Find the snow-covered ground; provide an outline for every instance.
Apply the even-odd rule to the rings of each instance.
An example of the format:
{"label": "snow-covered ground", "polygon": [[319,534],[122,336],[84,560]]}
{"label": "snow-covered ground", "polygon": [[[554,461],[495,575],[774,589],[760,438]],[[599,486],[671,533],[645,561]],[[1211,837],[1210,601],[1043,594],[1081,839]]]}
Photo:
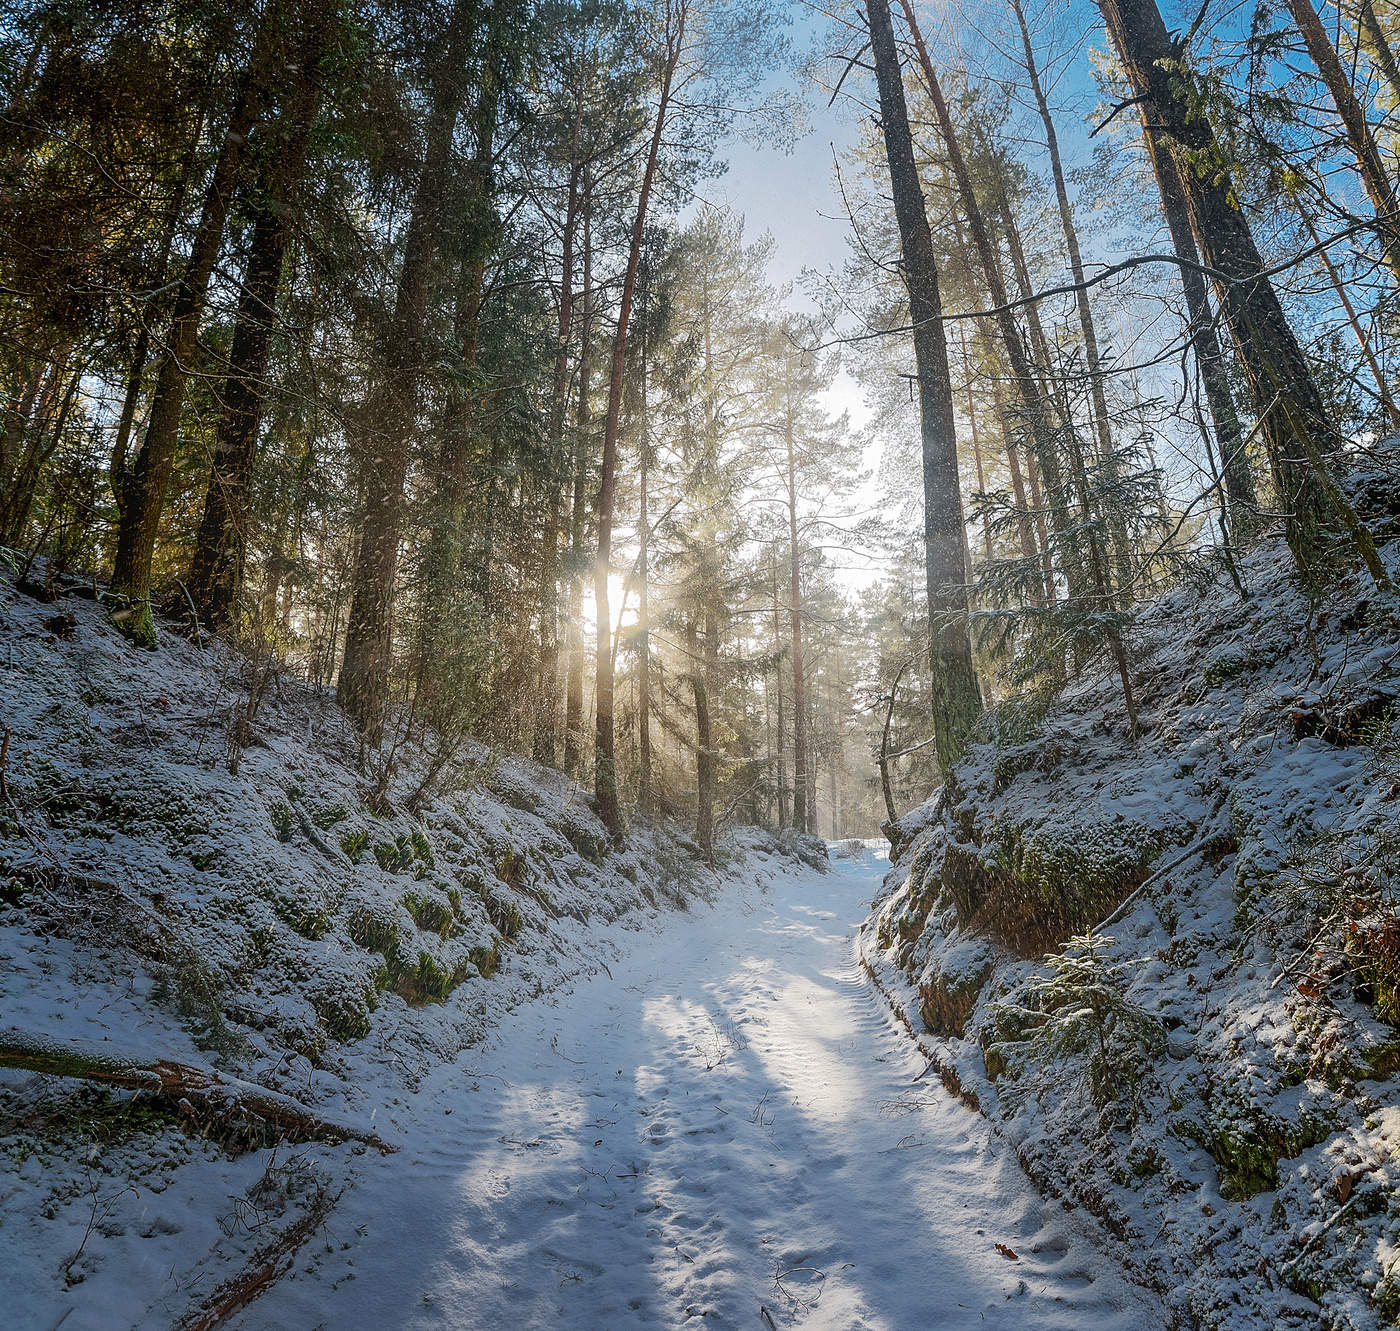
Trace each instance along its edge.
{"label": "snow-covered ground", "polygon": [[294,1270],[233,1323],[245,1331],[339,1328],[514,1328],[742,1327],[785,1326],[903,1331],[926,1327],[1119,1328],[1163,1326],[1161,1309],[1129,1285],[1059,1206],[1042,1200],[983,1121],[948,1096],[860,973],[852,938],[887,865],[869,856],[818,872],[734,885],[692,917],[652,925],[610,970],[518,1008],[488,1040],[430,1075],[417,1093],[378,1121],[402,1149],[392,1156],[363,1155],[321,1238],[304,1248]]}

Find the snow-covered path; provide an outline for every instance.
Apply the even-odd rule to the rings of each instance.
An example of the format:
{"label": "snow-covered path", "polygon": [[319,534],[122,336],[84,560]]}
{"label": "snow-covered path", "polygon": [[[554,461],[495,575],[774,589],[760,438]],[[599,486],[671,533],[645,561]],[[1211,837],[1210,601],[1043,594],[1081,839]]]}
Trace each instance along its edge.
{"label": "snow-covered path", "polygon": [[1054,1204],[1043,1202],[982,1122],[920,1074],[924,1064],[855,965],[851,940],[885,865],[872,863],[779,880],[766,891],[739,888],[658,936],[645,935],[621,964],[565,994],[528,1003],[509,1018],[492,1044],[438,1074],[399,1121],[406,1140],[398,1155],[370,1160],[333,1215],[327,1243],[239,1320],[245,1331],[375,1328],[760,1328],[765,1307],[776,1326],[903,1331],[935,1327],[1120,1328],[1161,1326],[1156,1306],[1126,1284]]}

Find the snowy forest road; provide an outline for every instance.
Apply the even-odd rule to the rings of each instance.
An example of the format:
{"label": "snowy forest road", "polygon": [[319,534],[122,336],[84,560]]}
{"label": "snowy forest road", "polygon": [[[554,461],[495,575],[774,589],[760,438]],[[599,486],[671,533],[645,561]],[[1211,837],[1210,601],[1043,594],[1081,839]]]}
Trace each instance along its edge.
{"label": "snowy forest road", "polygon": [[767,888],[736,886],[658,935],[643,935],[620,967],[516,1010],[489,1044],[437,1073],[414,1101],[402,1151],[384,1160],[369,1157],[330,1221],[330,1242],[235,1323],[246,1331],[387,1328],[760,1328],[772,1325],[874,1331],[1001,1326],[1082,1331],[1162,1326],[1162,1315],[1055,1205],[1040,1198],[1006,1147],[923,1071],[923,1060],[861,977],[851,940],[886,865],[875,861],[779,879]]}

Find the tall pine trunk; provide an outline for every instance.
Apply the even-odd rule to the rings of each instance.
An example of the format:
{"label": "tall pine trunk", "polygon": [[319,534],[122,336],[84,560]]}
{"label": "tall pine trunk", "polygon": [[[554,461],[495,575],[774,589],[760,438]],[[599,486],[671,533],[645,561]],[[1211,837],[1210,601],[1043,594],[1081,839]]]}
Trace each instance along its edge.
{"label": "tall pine trunk", "polygon": [[1084,284],[1084,271],[1080,246],[1059,149],[1057,133],[1045,94],[1030,32],[1025,18],[1022,0],[1011,0],[1023,43],[1024,61],[1028,79],[1044,130],[1059,214],[1073,281],[1076,286],[1076,307],[1085,350],[1086,364],[1100,456],[1107,459],[1113,452],[1111,425],[1101,369],[1099,343],[1088,291]]}
{"label": "tall pine trunk", "polygon": [[649,462],[646,432],[646,360],[641,366],[643,427],[639,467],[639,551],[637,563],[637,574],[639,581],[638,639],[638,809],[644,816],[652,812],[653,792],[651,729],[651,698],[649,556],[650,539],[648,501]]}
{"label": "tall pine trunk", "polygon": [[1169,37],[1155,0],[1096,0],[1147,123],[1146,142],[1155,166],[1162,154],[1173,153],[1185,188],[1193,233],[1206,263],[1224,276],[1216,287],[1247,380],[1280,503],[1285,512],[1285,533],[1295,565],[1303,581],[1316,586],[1324,576],[1332,530],[1338,516],[1334,489],[1326,475],[1326,459],[1339,440],[1306,359],[1286,319],[1245,218],[1236,201],[1232,181],[1209,119],[1198,109],[1178,44]]}
{"label": "tall pine trunk", "polygon": [[589,180],[585,179],[583,214],[582,300],[570,534],[571,565],[568,582],[568,601],[566,619],[569,646],[566,678],[564,768],[570,776],[579,776],[583,753],[583,710],[584,650],[581,617],[583,583],[580,572],[584,555],[588,484],[592,467],[590,394],[593,320],[595,295],[592,280],[592,199]]}
{"label": "tall pine trunk", "polygon": [[1300,215],[1327,272],[1333,288],[1344,311],[1376,385],[1378,399],[1385,411],[1393,428],[1400,428],[1400,410],[1394,400],[1381,367],[1376,357],[1347,289],[1347,285],[1338,271],[1311,218],[1306,211],[1300,209]]}
{"label": "tall pine trunk", "polygon": [[1400,205],[1362,107],[1355,95],[1337,52],[1310,0],[1288,0],[1289,7],[1313,62],[1336,107],[1358,167],[1363,184],[1374,209],[1386,259],[1396,279],[1400,282]]}
{"label": "tall pine trunk", "polygon": [[614,342],[597,502],[598,540],[594,583],[596,617],[595,794],[601,819],[615,838],[623,830],[615,758],[614,691],[609,590],[618,444],[625,373],[627,340],[647,215],[671,99],[674,77],[684,44],[688,0],[677,0],[675,27],[667,32],[668,43],[656,116],[638,196],[621,296]]}
{"label": "tall pine trunk", "polygon": [[558,551],[562,487],[559,477],[565,458],[565,430],[569,393],[569,360],[575,299],[574,284],[579,206],[580,159],[579,150],[582,119],[582,95],[577,93],[570,142],[568,192],[562,236],[557,340],[551,389],[549,437],[551,476],[548,485],[548,507],[540,586],[540,627],[539,696],[534,745],[535,760],[553,766],[557,751],[560,600]]}
{"label": "tall pine trunk", "polygon": [[254,185],[254,224],[242,281],[210,477],[187,588],[196,611],[214,631],[224,631],[234,623],[244,582],[249,515],[248,501],[260,425],[267,397],[266,378],[277,308],[277,300],[304,176],[310,136],[321,98],[313,76],[321,57],[323,35],[309,32],[298,55],[300,72],[278,125],[281,132],[275,151],[264,154],[262,178]]}
{"label": "tall pine trunk", "polygon": [[363,497],[363,517],[351,578],[351,603],[337,690],[338,700],[374,746],[381,739],[389,679],[394,591],[405,500],[404,487],[418,425],[420,386],[429,352],[425,340],[430,280],[440,255],[453,137],[463,98],[463,67],[478,0],[455,0],[443,43],[443,59],[435,74],[421,166],[408,225],[393,314],[381,343],[382,380],[359,410],[354,440]]}
{"label": "tall pine trunk", "polygon": [[904,280],[908,290],[920,401],[925,517],[926,583],[931,636],[932,702],[936,753],[945,775],[961,755],[982,708],[968,630],[964,564],[965,529],[958,474],[952,393],[934,249],[915,159],[888,0],[867,0],[866,8],[888,167],[901,241]]}
{"label": "tall pine trunk", "polygon": [[[714,810],[716,783],[716,759],[711,711],[711,688],[717,653],[718,628],[714,597],[708,597],[703,610],[695,612],[689,619],[687,646],[690,657],[689,675],[696,714],[696,752],[697,798],[695,832],[696,840],[708,862],[714,864]],[[697,619],[703,619],[703,648],[697,637]],[[707,582],[715,571],[710,569]]]}
{"label": "tall pine trunk", "polygon": [[1186,303],[1192,345],[1221,457],[1227,501],[1229,540],[1240,545],[1257,529],[1258,503],[1249,461],[1244,446],[1244,434],[1229,385],[1227,364],[1217,334],[1204,278],[1197,266],[1198,254],[1191,228],[1185,189],[1173,158],[1166,152],[1156,158],[1159,193],[1173,248],[1181,262],[1179,269]]}
{"label": "tall pine trunk", "polygon": [[[775,734],[773,751],[775,770],[777,821],[779,829],[789,826],[789,808],[785,758],[785,703],[781,664],[774,667],[773,675],[775,696],[774,703],[774,716]],[[778,569],[777,547],[776,543],[770,548],[771,564],[771,597],[773,620],[773,641],[775,648],[783,641],[782,626],[780,584]]]}
{"label": "tall pine trunk", "polygon": [[112,586],[117,608],[114,616],[125,634],[140,645],[154,646],[156,640],[149,601],[155,545],[175,460],[181,413],[209,283],[222,245],[227,216],[251,134],[263,113],[264,90],[281,45],[285,5],[274,0],[260,18],[247,65],[239,83],[205,193],[190,252],[180,279],[142,444],[124,485]]}
{"label": "tall pine trunk", "polygon": [[911,10],[906,8],[906,16],[957,189],[957,193],[995,310],[995,320],[1021,401],[1021,409],[1031,437],[1032,452],[1045,476],[1050,524],[1055,533],[1058,560],[1065,575],[1071,600],[1085,593],[1084,571],[1065,514],[1072,500],[1062,475],[1051,407],[1011,310],[1001,262],[975,191],[937,75]]}
{"label": "tall pine trunk", "polygon": [[1358,14],[1363,46],[1371,60],[1388,85],[1396,103],[1400,105],[1400,69],[1392,48],[1375,14],[1374,0],[1358,0]]}
{"label": "tall pine trunk", "polygon": [[[150,350],[150,328],[147,316],[143,316],[128,368],[125,391],[109,462],[109,481],[118,515],[124,507],[128,468],[128,451],[138,404],[143,390]],[[201,107],[179,170],[178,180],[166,210],[158,259],[151,270],[149,279],[152,289],[164,288],[168,279],[178,226],[183,215],[206,118],[205,109]]]}
{"label": "tall pine trunk", "polygon": [[789,533],[789,573],[790,659],[793,682],[793,753],[794,757],[793,824],[800,832],[810,830],[810,816],[807,795],[808,746],[806,719],[807,703],[803,635],[803,611],[794,428],[794,406],[789,392],[785,422]]}
{"label": "tall pine trunk", "polygon": [[[474,148],[465,172],[458,277],[454,301],[454,331],[461,382],[450,391],[438,432],[436,466],[432,469],[428,533],[418,567],[419,629],[418,679],[430,702],[445,688],[450,697],[459,683],[450,677],[455,671],[476,669],[472,643],[463,647],[463,639],[479,631],[463,623],[478,609],[484,624],[493,608],[490,586],[492,499],[496,482],[495,468],[488,466],[485,484],[473,473],[474,451],[479,441],[484,390],[476,383],[488,259],[496,234],[492,202],[496,127],[500,90],[495,44],[501,39],[494,23],[484,36],[488,45],[476,83],[476,102],[472,117]],[[469,532],[487,535],[484,548],[470,550]],[[468,499],[482,501],[475,511],[468,513]],[[449,719],[441,713],[434,718],[441,725]]]}

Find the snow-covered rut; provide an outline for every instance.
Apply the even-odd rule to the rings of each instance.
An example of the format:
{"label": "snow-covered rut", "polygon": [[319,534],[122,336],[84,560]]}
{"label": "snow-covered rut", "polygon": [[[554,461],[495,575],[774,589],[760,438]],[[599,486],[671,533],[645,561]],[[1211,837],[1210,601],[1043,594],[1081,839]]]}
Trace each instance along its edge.
{"label": "snow-covered rut", "polygon": [[736,1327],[783,1326],[908,1331],[926,1327],[1121,1328],[1162,1326],[1157,1305],[1128,1285],[1055,1204],[1043,1201],[979,1119],[945,1095],[860,975],[851,940],[884,866],[872,863],[778,880],[765,890],[739,888],[658,936],[643,935],[620,964],[564,993],[530,1002],[505,1021],[494,1041],[440,1072],[397,1120],[404,1149],[385,1160],[365,1158],[360,1176],[335,1210],[328,1241],[240,1319],[241,1328],[510,1328]]}

